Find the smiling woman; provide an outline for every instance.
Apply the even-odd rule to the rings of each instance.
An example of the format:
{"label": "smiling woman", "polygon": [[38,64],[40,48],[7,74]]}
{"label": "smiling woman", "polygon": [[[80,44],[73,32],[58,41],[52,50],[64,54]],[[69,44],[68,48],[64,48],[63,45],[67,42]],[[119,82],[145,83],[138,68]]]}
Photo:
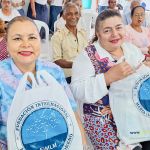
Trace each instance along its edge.
{"label": "smiling woman", "polygon": [[[63,88],[68,98],[70,103],[69,107],[74,111],[77,120],[82,131],[82,127],[79,118],[78,120],[77,108],[76,104],[69,88],[67,84],[65,79],[64,74],[60,67],[48,61],[40,60],[38,58],[40,51],[41,43],[40,38],[37,27],[36,27],[35,23],[31,19],[27,17],[19,16],[10,21],[7,28],[7,38],[8,50],[11,58],[5,60],[1,62],[0,63],[0,111],[0,150],[7,150],[7,131],[6,133],[7,125],[7,118],[10,107],[14,98],[15,93],[21,79],[26,72],[31,72],[36,76],[37,71],[44,70],[51,74],[53,78],[55,78],[57,81]],[[29,82],[27,85],[27,89],[31,89],[33,85]],[[84,134],[82,134],[83,139],[84,145],[86,142],[84,138]],[[51,135],[51,132],[47,134]],[[54,132],[56,132],[55,129]],[[63,104],[63,99],[62,102]]]}
{"label": "smiling woman", "polygon": [[[120,13],[116,10],[105,10],[99,14],[96,21],[95,30],[96,35],[92,44],[86,47],[84,51],[79,54],[75,60],[73,64],[72,73],[72,81],[71,85],[73,94],[78,101],[79,107],[80,105],[81,114],[86,132],[95,150],[96,149],[107,149],[116,150],[119,143],[119,140],[117,136],[117,131],[116,127],[109,104],[109,95],[108,97],[109,90],[109,86],[114,82],[123,79],[128,76],[134,73],[134,69],[137,65],[143,61],[144,57],[138,48],[131,44],[124,42],[125,31],[124,27]],[[136,144],[132,148],[137,146]]]}

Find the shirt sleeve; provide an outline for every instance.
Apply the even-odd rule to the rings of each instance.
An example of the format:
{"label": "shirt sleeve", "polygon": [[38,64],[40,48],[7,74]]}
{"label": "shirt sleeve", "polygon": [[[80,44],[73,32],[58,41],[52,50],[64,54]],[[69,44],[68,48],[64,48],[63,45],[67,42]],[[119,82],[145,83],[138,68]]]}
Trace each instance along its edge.
{"label": "shirt sleeve", "polygon": [[86,52],[84,50],[75,60],[73,63],[72,74],[72,79],[71,88],[74,96],[76,100],[77,100],[84,103],[94,103],[98,101],[98,100],[102,98],[107,94],[108,94],[108,90],[106,84],[104,76],[104,74],[99,74],[95,75],[95,71],[93,66]]}
{"label": "shirt sleeve", "polygon": [[6,135],[5,136],[6,132],[5,134],[6,128],[6,126],[4,126],[2,118],[2,107],[1,109],[2,103],[2,93],[0,88],[0,146],[1,150],[7,150],[6,140],[4,140]]}
{"label": "shirt sleeve", "polygon": [[61,59],[62,59],[62,46],[61,48],[62,44],[62,33],[59,31],[58,31],[52,36],[51,41],[53,53],[53,60],[55,61]]}

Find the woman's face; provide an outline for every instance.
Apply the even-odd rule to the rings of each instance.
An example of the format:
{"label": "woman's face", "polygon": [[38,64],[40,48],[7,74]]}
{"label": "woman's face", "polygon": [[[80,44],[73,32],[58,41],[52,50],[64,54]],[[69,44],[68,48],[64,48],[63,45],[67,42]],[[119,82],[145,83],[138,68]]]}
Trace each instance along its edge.
{"label": "woman's face", "polygon": [[145,10],[141,7],[137,7],[139,8],[136,8],[134,12],[132,18],[131,16],[132,20],[132,24],[136,25],[137,26],[141,26],[144,21],[145,17]]}
{"label": "woman's face", "polygon": [[10,55],[13,59],[15,63],[18,67],[22,67],[26,66],[35,65],[35,61],[39,55],[40,51],[41,44],[40,43],[40,39],[38,31],[36,27],[32,22],[28,21],[24,21],[22,22],[18,21],[14,23],[13,23],[10,27],[7,34],[7,42],[8,50]]}
{"label": "woman's face", "polygon": [[111,17],[106,19],[99,24],[99,31],[96,33],[99,41],[102,47],[109,52],[113,51],[119,48],[120,48],[120,47],[124,40],[125,33],[124,26],[120,17],[116,16],[115,17]]}

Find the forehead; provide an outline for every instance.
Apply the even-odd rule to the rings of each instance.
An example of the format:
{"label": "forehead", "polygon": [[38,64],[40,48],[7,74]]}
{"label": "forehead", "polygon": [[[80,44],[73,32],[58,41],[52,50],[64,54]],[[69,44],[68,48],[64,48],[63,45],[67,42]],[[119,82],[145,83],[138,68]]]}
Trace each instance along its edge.
{"label": "forehead", "polygon": [[100,29],[103,29],[108,27],[112,28],[110,27],[114,27],[118,25],[123,24],[122,21],[122,19],[120,17],[116,16],[115,17],[111,17],[106,19],[103,21],[101,21],[99,25],[100,25]]}
{"label": "forehead", "polygon": [[79,12],[79,11],[76,5],[70,5],[72,6],[68,6],[65,11],[66,13],[75,12]]}
{"label": "forehead", "polygon": [[0,2],[11,2],[11,0],[3,0]]}
{"label": "forehead", "polygon": [[14,33],[19,34],[32,33],[30,32],[34,33],[38,33],[38,29],[37,28],[32,22],[28,21],[17,21],[15,22],[9,26],[8,33],[6,34],[16,34]]}
{"label": "forehead", "polygon": [[134,14],[137,13],[146,11],[141,7],[139,7],[134,10]]}

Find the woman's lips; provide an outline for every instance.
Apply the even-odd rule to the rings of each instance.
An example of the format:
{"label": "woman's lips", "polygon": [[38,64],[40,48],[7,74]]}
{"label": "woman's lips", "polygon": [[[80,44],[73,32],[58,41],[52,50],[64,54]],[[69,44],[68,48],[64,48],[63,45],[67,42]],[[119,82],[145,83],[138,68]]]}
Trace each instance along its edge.
{"label": "woman's lips", "polygon": [[115,44],[116,42],[117,44],[120,39],[113,39],[115,40],[111,40],[110,42]]}
{"label": "woman's lips", "polygon": [[18,53],[23,56],[28,56],[32,55],[32,52],[30,51],[22,51]]}

